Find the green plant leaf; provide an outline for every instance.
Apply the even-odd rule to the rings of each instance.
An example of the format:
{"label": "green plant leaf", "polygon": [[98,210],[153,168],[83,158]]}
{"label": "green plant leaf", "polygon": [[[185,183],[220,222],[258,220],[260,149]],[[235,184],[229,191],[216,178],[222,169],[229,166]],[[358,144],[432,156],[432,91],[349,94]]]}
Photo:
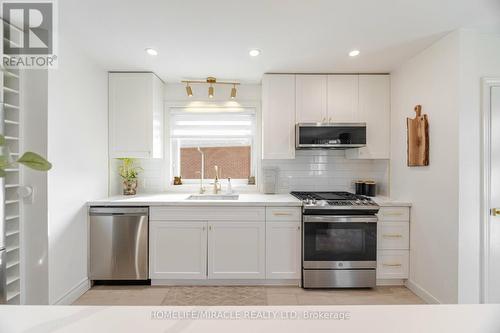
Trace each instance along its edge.
{"label": "green plant leaf", "polygon": [[2,135],[0,135],[0,146],[4,146],[6,142],[5,137]]}
{"label": "green plant leaf", "polygon": [[2,168],[0,168],[0,178],[4,178],[6,175],[6,173],[4,169]]}
{"label": "green plant leaf", "polygon": [[32,169],[40,171],[47,171],[51,169],[52,167],[51,163],[49,162],[41,156],[35,153],[31,152],[26,152],[16,161]]}

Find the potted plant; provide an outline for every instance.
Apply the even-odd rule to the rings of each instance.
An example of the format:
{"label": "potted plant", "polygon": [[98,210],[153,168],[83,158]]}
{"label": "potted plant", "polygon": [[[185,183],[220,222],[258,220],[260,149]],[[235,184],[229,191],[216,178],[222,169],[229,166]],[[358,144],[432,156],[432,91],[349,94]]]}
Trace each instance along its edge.
{"label": "potted plant", "polygon": [[122,179],[123,183],[123,195],[135,195],[137,192],[137,181],[138,175],[140,170],[144,170],[140,167],[135,165],[135,160],[131,158],[118,158],[122,161],[122,165],[119,168],[119,174]]}

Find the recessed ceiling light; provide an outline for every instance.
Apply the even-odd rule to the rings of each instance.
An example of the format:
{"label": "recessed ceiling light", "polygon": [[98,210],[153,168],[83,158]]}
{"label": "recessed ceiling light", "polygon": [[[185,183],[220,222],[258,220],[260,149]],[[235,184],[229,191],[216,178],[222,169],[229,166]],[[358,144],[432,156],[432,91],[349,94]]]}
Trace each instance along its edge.
{"label": "recessed ceiling light", "polygon": [[147,48],[146,47],[145,52],[152,56],[154,56],[158,55],[158,53],[155,49],[149,48]]}
{"label": "recessed ceiling light", "polygon": [[349,56],[351,57],[355,57],[359,55],[360,53],[360,51],[358,50],[353,50],[349,52]]}
{"label": "recessed ceiling light", "polygon": [[259,56],[261,53],[262,52],[258,49],[253,49],[249,51],[249,55],[253,57]]}

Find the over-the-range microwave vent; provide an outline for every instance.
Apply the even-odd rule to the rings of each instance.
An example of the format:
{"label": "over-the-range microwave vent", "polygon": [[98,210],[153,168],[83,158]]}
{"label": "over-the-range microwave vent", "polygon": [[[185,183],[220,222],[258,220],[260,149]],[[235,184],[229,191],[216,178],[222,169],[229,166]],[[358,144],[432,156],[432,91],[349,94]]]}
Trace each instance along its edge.
{"label": "over-the-range microwave vent", "polygon": [[358,148],[366,146],[366,123],[298,123],[296,126],[296,149],[343,149]]}

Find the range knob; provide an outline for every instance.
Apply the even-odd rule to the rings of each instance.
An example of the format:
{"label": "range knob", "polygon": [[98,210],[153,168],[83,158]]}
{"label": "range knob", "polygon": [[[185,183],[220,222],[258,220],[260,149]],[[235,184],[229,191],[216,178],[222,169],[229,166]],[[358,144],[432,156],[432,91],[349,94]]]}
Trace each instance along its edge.
{"label": "range knob", "polygon": [[317,200],[313,198],[311,203],[314,205],[317,203]]}

